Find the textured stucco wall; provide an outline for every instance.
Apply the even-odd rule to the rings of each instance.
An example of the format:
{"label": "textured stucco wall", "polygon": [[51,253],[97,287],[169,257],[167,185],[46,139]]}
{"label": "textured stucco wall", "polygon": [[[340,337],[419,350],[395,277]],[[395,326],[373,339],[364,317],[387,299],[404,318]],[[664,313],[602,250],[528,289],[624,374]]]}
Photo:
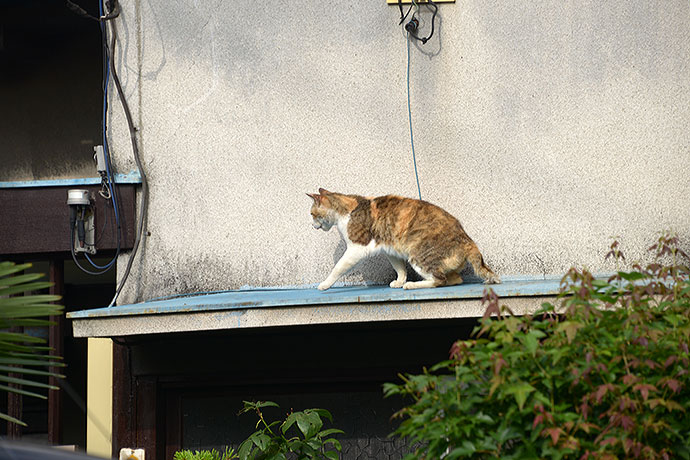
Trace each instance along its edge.
{"label": "textured stucco wall", "polygon": [[[406,41],[398,20],[398,9],[381,1],[345,2],[131,0],[118,22],[121,77],[138,126],[145,168],[150,180],[148,235],[120,304],[172,293],[255,286],[298,285],[321,282],[344,249],[335,230],[328,234],[311,230],[307,193],[322,187],[347,193],[416,195],[408,131],[405,83]],[[614,268],[602,260],[612,235],[620,236],[631,260],[638,257],[658,231],[671,228],[690,240],[690,132],[690,6],[687,1],[551,1],[475,1],[441,5],[435,36],[428,44],[411,46],[411,100],[422,197],[456,214],[491,264],[502,276],[559,274],[575,263],[603,273]],[[119,169],[129,171],[134,165],[120,105],[114,99],[111,124],[112,146]],[[394,276],[384,259],[360,266],[347,280],[381,282]]]}

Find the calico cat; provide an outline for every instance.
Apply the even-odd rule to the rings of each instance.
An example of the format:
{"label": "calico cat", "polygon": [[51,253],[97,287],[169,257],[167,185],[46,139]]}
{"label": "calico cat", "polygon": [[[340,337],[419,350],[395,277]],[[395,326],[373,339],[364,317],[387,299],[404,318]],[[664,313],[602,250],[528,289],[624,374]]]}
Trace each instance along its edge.
{"label": "calico cat", "polygon": [[[347,249],[328,277],[318,286],[318,290],[326,290],[334,284],[336,280],[364,258],[382,252],[386,254],[397,275],[397,279],[389,283],[392,288],[414,289],[461,284],[463,281],[459,273],[469,260],[476,274],[484,278],[486,283],[500,283],[499,277],[485,264],[482,256],[473,240],[468,236],[457,219],[439,207],[424,201],[391,195],[373,198],[335,193],[319,188],[319,194],[306,194],[314,200],[311,210],[314,228],[328,231],[335,225],[347,245]],[[415,282],[407,282],[406,260],[424,280]]]}

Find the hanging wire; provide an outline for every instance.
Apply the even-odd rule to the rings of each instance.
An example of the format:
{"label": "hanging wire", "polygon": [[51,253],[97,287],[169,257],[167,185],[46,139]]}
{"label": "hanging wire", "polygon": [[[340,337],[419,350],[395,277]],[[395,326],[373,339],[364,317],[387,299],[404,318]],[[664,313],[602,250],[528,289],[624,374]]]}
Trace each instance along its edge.
{"label": "hanging wire", "polygon": [[[429,39],[431,39],[434,33],[434,28],[435,20],[438,10],[438,6],[431,0],[427,0],[425,4],[428,8],[433,8],[433,12],[431,22],[431,28],[429,36],[425,37],[418,37],[415,32],[411,35],[416,39],[422,42],[422,44],[426,44]],[[419,14],[419,6],[416,2],[415,4],[417,7],[416,14]]]}
{"label": "hanging wire", "polygon": [[409,32],[411,37],[419,41],[423,44],[426,44],[433,36],[435,28],[435,19],[438,12],[438,6],[431,0],[426,0],[424,3],[427,7],[433,11],[431,22],[431,27],[430,34],[426,37],[419,37],[417,29],[419,25],[420,7],[419,3],[415,0],[412,0],[410,7],[407,12],[408,13],[403,14],[402,5],[401,0],[398,0],[398,4],[401,16],[399,25],[403,23],[414,6],[415,11],[412,15],[409,22],[405,25],[405,29]]}
{"label": "hanging wire", "polygon": [[110,307],[114,305],[129,275],[133,261],[137,253],[144,231],[144,222],[147,216],[148,198],[148,184],[139,153],[136,137],[136,131],[129,106],[124,95],[114,62],[116,38],[116,31],[115,24],[110,22],[111,30],[110,46],[108,42],[108,29],[107,22],[119,16],[120,10],[118,1],[111,1],[111,10],[109,14],[105,14],[105,0],[99,0],[99,18],[92,17],[84,11],[74,8],[75,4],[69,0],[67,0],[68,6],[77,13],[100,22],[103,45],[104,78],[103,87],[104,94],[102,126],[104,155],[106,164],[106,173],[103,178],[101,194],[104,198],[108,197],[112,200],[117,228],[117,248],[115,256],[108,264],[101,266],[97,264],[85,253],[86,258],[90,264],[101,271],[94,272],[83,267],[77,260],[74,248],[74,227],[72,227],[70,244],[72,257],[77,266],[85,272],[94,275],[101,275],[113,267],[120,253],[122,232],[119,213],[119,205],[112,166],[107,135],[108,91],[109,82],[111,74],[115,84],[119,98],[124,110],[130,134],[134,156],[142,180],[141,201],[137,230],[133,249],[122,277],[113,298],[108,306]]}
{"label": "hanging wire", "polygon": [[[108,15],[104,15],[102,11],[99,11],[100,16],[96,17],[90,14],[80,6],[70,0],[65,0],[67,7],[75,13],[81,16],[92,20],[101,22],[111,20],[119,16],[120,12],[119,6],[117,2],[113,2],[114,4],[112,10]],[[99,0],[99,4],[101,3]]]}
{"label": "hanging wire", "polygon": [[97,268],[105,268],[100,271],[96,272],[82,266],[78,260],[76,254],[74,247],[74,226],[72,226],[70,233],[70,250],[72,258],[78,268],[84,272],[90,275],[95,275],[93,276],[101,275],[107,272],[112,267],[110,266],[104,267],[100,267],[94,264],[91,261],[87,254],[87,259]]}
{"label": "hanging wire", "polygon": [[400,12],[400,20],[398,25],[402,24],[409,14],[413,6],[413,4],[411,4],[406,13],[403,14],[402,1],[403,0],[398,0],[398,5]]}
{"label": "hanging wire", "polygon": [[422,199],[421,190],[418,174],[414,141],[412,122],[411,108],[410,93],[410,44],[409,31],[406,38],[407,44],[407,79],[406,77],[407,85],[407,102],[409,125],[411,146],[414,169],[415,177],[418,191],[418,195],[420,200]]}
{"label": "hanging wire", "polygon": [[138,226],[132,251],[127,263],[125,270],[115,294],[108,307],[112,307],[116,302],[123,287],[128,277],[142,238],[143,237],[148,206],[148,183],[141,160],[136,137],[136,130],[130,109],[124,94],[114,61],[115,46],[117,37],[117,30],[114,22],[110,22],[111,30],[110,67],[113,78],[126,118],[130,136],[134,158],[141,177],[141,197],[139,213]]}
{"label": "hanging wire", "polygon": [[110,75],[110,54],[108,48],[106,21],[119,16],[119,8],[116,1],[113,7],[115,11],[104,15],[104,2],[99,0],[99,11],[100,19],[90,16],[84,11],[82,15],[98,20],[101,31],[103,52],[103,76],[102,131],[103,150],[106,167],[106,173],[102,178],[102,189],[99,193],[103,197],[112,201],[116,227],[116,251],[111,260],[106,265],[99,265],[92,260],[88,253],[84,253],[85,257],[91,266],[99,270],[95,272],[85,268],[78,262],[74,247],[73,227],[70,243],[72,258],[79,269],[90,275],[102,275],[114,267],[121,250],[121,240],[122,234],[118,196],[111,164],[107,133],[108,94]]}
{"label": "hanging wire", "polygon": [[420,7],[416,0],[412,0],[412,5],[414,5],[415,9],[415,13],[413,14],[419,14],[420,10]]}

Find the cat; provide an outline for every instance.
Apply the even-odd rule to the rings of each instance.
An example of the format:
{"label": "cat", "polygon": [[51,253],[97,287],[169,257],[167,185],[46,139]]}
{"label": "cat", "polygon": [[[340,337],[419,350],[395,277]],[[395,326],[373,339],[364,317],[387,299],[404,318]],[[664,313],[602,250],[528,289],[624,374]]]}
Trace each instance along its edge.
{"label": "cat", "polygon": [[[382,252],[386,254],[397,275],[396,279],[389,284],[391,288],[416,289],[455,285],[463,283],[459,273],[469,260],[476,274],[482,277],[486,283],[501,283],[500,278],[486,265],[476,244],[466,233],[457,219],[439,207],[425,201],[390,195],[373,198],[336,193],[320,188],[318,194],[307,194],[313,201],[311,212],[314,228],[328,231],[335,225],[348,247],[328,277],[317,287],[321,291],[331,287],[337,280],[362,259]],[[418,281],[407,281],[406,260],[424,280]]]}

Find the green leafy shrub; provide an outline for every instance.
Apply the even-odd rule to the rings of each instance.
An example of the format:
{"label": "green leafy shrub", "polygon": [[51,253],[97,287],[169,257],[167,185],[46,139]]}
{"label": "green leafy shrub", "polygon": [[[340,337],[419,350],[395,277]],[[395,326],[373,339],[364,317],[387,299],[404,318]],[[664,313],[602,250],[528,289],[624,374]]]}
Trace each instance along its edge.
{"label": "green leafy shrub", "polygon": [[241,460],[251,459],[258,460],[286,460],[288,454],[294,454],[298,460],[307,459],[338,459],[341,448],[340,442],[331,436],[344,432],[338,429],[323,429],[323,417],[332,422],[332,415],[325,409],[309,409],[302,411],[289,413],[284,421],[267,422],[262,411],[264,407],[279,407],[276,403],[268,401],[264,402],[252,402],[244,401],[244,409],[239,413],[255,412],[259,418],[257,425],[258,430],[239,445],[238,453]]}
{"label": "green leafy shrub", "polygon": [[[396,413],[403,420],[394,434],[418,443],[419,447],[405,459],[533,459],[541,458],[594,459],[639,458],[644,459],[690,458],[690,286],[687,254],[680,249],[677,238],[665,234],[651,248],[655,261],[643,267],[636,263],[629,272],[620,271],[606,280],[595,279],[589,271],[571,269],[562,280],[557,306],[546,302],[534,316],[515,317],[506,307],[499,308],[498,297],[491,291],[486,292],[487,311],[472,339],[455,342],[450,351],[450,358],[417,375],[401,375],[402,383],[384,385],[385,394],[412,397],[412,404]],[[606,258],[623,259],[618,243],[614,242]]]}
{"label": "green leafy shrub", "polygon": [[210,450],[195,451],[185,450],[179,451],[174,454],[173,460],[232,460],[238,458],[237,454],[231,449],[226,447],[226,450],[222,453],[214,449]]}
{"label": "green leafy shrub", "polygon": [[[60,357],[50,355],[51,348],[47,347],[44,339],[19,332],[12,332],[11,328],[23,326],[28,327],[42,327],[52,324],[46,317],[62,314],[62,306],[51,303],[61,299],[56,295],[38,295],[29,293],[49,288],[53,283],[38,280],[44,275],[34,273],[22,274],[31,264],[18,265],[12,262],[0,262],[0,394],[11,393],[43,399],[47,398],[44,394],[36,392],[42,390],[58,390],[58,387],[44,383],[45,377],[65,377],[49,371],[49,367],[61,367]],[[1,412],[0,418],[26,427],[24,422]]]}
{"label": "green leafy shrub", "polygon": [[342,449],[339,441],[331,436],[344,432],[338,429],[323,429],[323,417],[332,422],[332,415],[325,409],[308,409],[288,414],[285,420],[268,422],[265,417],[262,409],[268,407],[279,407],[276,403],[269,401],[250,402],[244,400],[244,407],[239,413],[255,412],[258,417],[257,430],[239,445],[238,451],[226,449],[225,453],[221,454],[214,450],[210,451],[197,451],[193,453],[188,450],[175,452],[174,460],[230,460],[235,459],[248,460],[286,460],[289,456],[298,460],[325,459],[338,460],[338,452]]}

